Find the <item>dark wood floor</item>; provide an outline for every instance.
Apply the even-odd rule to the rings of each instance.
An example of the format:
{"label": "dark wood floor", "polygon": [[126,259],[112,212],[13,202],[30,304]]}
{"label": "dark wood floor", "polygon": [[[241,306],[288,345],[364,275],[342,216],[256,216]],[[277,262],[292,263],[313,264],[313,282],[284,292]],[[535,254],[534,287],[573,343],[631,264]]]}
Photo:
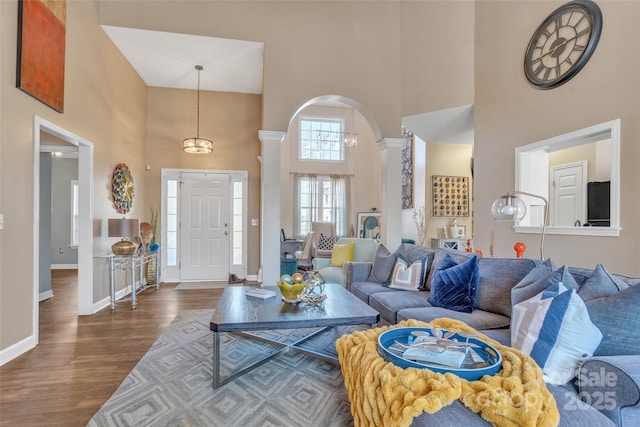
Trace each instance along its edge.
{"label": "dark wood floor", "polygon": [[35,349],[0,367],[0,426],[84,426],[116,389],[180,310],[215,308],[223,289],[176,291],[175,284],[162,284],[160,290],[149,289],[139,294],[138,306],[134,311],[129,304],[119,303],[113,313],[109,307],[93,315],[77,317],[77,275],[75,270],[52,270],[53,298],[40,303],[39,344]]}

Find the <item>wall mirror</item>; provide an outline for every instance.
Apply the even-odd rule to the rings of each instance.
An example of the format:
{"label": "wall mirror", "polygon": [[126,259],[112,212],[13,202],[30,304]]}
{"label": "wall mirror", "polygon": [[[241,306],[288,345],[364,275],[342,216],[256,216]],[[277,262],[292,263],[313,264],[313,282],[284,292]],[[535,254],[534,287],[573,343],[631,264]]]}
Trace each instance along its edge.
{"label": "wall mirror", "polygon": [[[544,196],[548,200],[549,220],[546,229],[546,234],[560,234],[598,236],[618,236],[620,229],[619,217],[620,195],[619,171],[620,167],[620,119],[614,120],[516,148],[515,154],[516,178],[515,189]],[[544,216],[544,206],[540,200],[523,196],[522,199],[527,206],[527,215],[514,226],[517,233],[541,233]]]}

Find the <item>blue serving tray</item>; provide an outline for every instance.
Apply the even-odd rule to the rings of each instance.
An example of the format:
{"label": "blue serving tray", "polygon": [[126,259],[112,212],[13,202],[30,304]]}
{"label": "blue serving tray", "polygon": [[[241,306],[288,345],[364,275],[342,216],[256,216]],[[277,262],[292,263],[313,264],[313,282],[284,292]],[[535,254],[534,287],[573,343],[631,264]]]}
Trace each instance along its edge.
{"label": "blue serving tray", "polygon": [[[502,357],[499,351],[494,347],[477,338],[469,338],[468,342],[478,345],[480,348],[472,348],[477,360],[476,367],[472,368],[456,368],[425,362],[420,362],[404,359],[401,352],[390,348],[396,341],[402,344],[409,345],[413,342],[416,337],[412,335],[412,332],[417,330],[426,332],[433,336],[431,328],[421,327],[402,327],[389,330],[382,333],[378,339],[378,352],[382,358],[402,368],[406,368],[410,367],[428,369],[441,373],[452,373],[470,381],[478,380],[485,375],[494,375],[501,369]],[[448,339],[466,343],[467,339],[456,333]],[[449,332],[448,330],[440,329],[444,333]]]}

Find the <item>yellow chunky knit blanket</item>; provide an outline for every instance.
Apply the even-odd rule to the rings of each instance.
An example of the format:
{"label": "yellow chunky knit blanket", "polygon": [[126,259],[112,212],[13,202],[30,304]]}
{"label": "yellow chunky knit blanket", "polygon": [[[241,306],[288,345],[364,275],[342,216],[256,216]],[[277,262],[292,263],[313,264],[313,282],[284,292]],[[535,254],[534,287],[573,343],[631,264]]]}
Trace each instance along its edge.
{"label": "yellow chunky knit blanket", "polygon": [[[336,343],[341,368],[351,404],[351,410],[356,426],[408,426],[414,418],[423,412],[434,413],[458,399],[468,408],[496,426],[556,426],[559,422],[559,415],[554,398],[545,386],[541,370],[532,358],[515,349],[501,345],[462,322],[442,317],[429,323],[410,320],[388,327],[382,327],[354,333],[340,337]],[[451,373],[443,374],[426,369],[409,368],[404,369],[384,360],[377,352],[377,340],[380,334],[392,327],[434,327],[451,330],[477,333],[480,339],[489,343],[499,350],[503,358],[502,369],[494,376],[485,376],[477,381],[467,381]]]}

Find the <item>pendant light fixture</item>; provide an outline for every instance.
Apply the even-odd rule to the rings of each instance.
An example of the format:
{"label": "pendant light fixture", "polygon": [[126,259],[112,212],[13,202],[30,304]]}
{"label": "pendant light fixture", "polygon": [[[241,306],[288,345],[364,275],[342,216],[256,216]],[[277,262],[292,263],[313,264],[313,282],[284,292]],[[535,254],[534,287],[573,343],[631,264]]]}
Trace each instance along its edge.
{"label": "pendant light fixture", "polygon": [[213,152],[213,143],[211,140],[204,138],[200,138],[199,134],[200,106],[200,72],[204,68],[200,65],[196,65],[195,68],[198,72],[197,95],[197,126],[196,137],[186,138],[183,142],[183,148],[185,152],[197,154],[207,154]]}

